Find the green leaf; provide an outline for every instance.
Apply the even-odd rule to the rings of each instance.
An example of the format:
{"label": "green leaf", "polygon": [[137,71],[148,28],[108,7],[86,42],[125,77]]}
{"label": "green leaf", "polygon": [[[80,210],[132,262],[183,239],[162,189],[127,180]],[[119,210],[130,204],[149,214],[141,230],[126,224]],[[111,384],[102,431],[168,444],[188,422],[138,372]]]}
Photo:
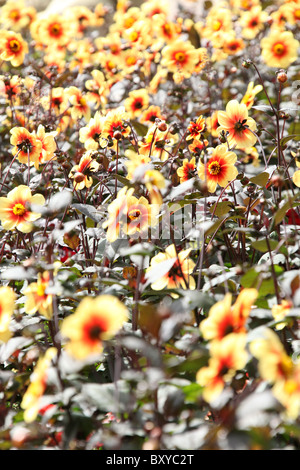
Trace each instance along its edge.
{"label": "green leaf", "polygon": [[252,246],[254,249],[264,253],[269,251],[273,251],[277,248],[278,244],[278,242],[277,240],[269,239],[269,247],[267,241],[265,238],[263,238],[252,243]]}
{"label": "green leaf", "polygon": [[233,207],[232,203],[229,201],[220,201],[216,203],[209,209],[210,212],[215,214],[217,217],[221,217],[227,214]]}
{"label": "green leaf", "polygon": [[252,268],[243,275],[240,281],[242,287],[247,288],[251,288],[256,286],[258,280],[259,274],[254,268]]}
{"label": "green leaf", "polygon": [[293,135],[289,135],[281,139],[280,144],[282,146],[283,146],[288,142],[291,140],[294,140],[299,141],[300,139],[300,135],[298,134],[291,134]]}
{"label": "green leaf", "polygon": [[266,172],[263,172],[251,178],[250,177],[250,182],[251,182],[259,186],[264,187],[265,187],[268,181],[270,174]]}

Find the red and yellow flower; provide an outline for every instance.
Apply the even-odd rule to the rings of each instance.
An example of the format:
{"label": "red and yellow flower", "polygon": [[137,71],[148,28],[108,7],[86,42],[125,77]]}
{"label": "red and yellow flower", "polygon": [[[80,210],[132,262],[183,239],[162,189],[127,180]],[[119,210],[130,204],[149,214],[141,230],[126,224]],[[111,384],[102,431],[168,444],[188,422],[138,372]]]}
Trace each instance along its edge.
{"label": "red and yellow flower", "polygon": [[47,162],[52,159],[55,159],[55,152],[57,148],[55,137],[58,133],[56,131],[52,132],[46,132],[44,126],[40,124],[37,130],[34,134],[41,143],[42,144],[41,148],[41,152],[38,160],[34,164],[38,170],[39,164],[43,164]]}
{"label": "red and yellow flower", "polygon": [[248,354],[246,350],[246,335],[242,333],[233,333],[226,336],[221,341],[213,341],[210,345],[210,356],[208,365],[199,369],[196,375],[196,381],[203,387],[202,396],[206,402],[211,403],[218,398],[227,384],[229,384],[236,374],[236,372],[244,368],[248,360]]}
{"label": "red and yellow flower", "polygon": [[254,86],[254,82],[252,80],[248,85],[246,92],[242,98],[240,103],[244,103],[246,105],[247,109],[249,109],[253,106],[256,94],[257,95],[263,89],[262,85],[258,85]]}
{"label": "red and yellow flower", "polygon": [[29,132],[26,128],[22,127],[15,127],[10,130],[11,135],[10,142],[13,147],[12,152],[14,156],[16,156],[20,163],[26,164],[30,163],[31,165],[38,162],[42,151],[42,142],[34,134]]}
{"label": "red and yellow flower", "polygon": [[1,8],[1,22],[6,29],[11,29],[14,31],[19,31],[29,25],[31,21],[35,19],[36,13],[35,8],[31,7],[25,5],[24,1],[20,0],[16,1],[7,0]]}
{"label": "red and yellow flower", "polygon": [[87,98],[83,92],[79,88],[74,86],[71,86],[65,90],[67,96],[71,105],[70,111],[72,119],[76,120],[84,117],[87,122],[89,121],[91,114],[91,110],[88,103]]}
{"label": "red and yellow flower", "polygon": [[46,291],[49,285],[50,277],[49,272],[46,271],[38,274],[38,278],[36,282],[30,283],[24,291],[24,295],[26,296],[25,306],[24,304],[25,313],[29,314],[33,314],[38,313],[47,319],[51,320],[53,313],[53,308],[52,306],[53,298],[52,294],[47,294]]}
{"label": "red and yellow flower", "polygon": [[57,115],[58,116],[63,114],[67,109],[68,105],[68,98],[63,87],[53,87],[51,91],[51,95],[48,95],[41,98],[41,103],[45,110],[49,110],[49,108],[53,109],[56,116]]}
{"label": "red and yellow flower", "polygon": [[200,155],[201,153],[209,144],[208,140],[204,139],[194,139],[189,145],[188,147],[190,152],[196,154],[196,155]]}
{"label": "red and yellow flower", "polygon": [[246,333],[246,323],[250,314],[251,308],[257,297],[258,293],[256,289],[246,288],[241,291],[237,298],[235,303],[232,306],[232,295],[228,293],[225,295],[224,299],[219,301],[209,309],[208,317],[200,323],[200,330],[204,339],[211,341],[216,340],[220,340],[230,333]]}
{"label": "red and yellow flower", "polygon": [[149,95],[146,89],[142,88],[143,89],[134,90],[129,92],[129,96],[125,99],[124,104],[125,109],[130,119],[134,119],[141,115],[144,109],[148,107],[149,101]]}
{"label": "red and yellow flower", "polygon": [[110,110],[105,117],[104,121],[103,130],[103,137],[114,139],[114,135],[116,131],[121,132],[123,137],[127,137],[130,133],[130,127],[126,123],[129,117],[123,105],[117,108]]}
{"label": "red and yellow flower", "polygon": [[230,100],[226,107],[226,111],[218,111],[218,121],[220,125],[217,132],[225,131],[227,140],[230,147],[243,148],[251,147],[255,145],[257,138],[254,133],[256,130],[256,124],[254,120],[248,116],[248,109],[244,103],[240,103],[236,100]]}
{"label": "red and yellow flower", "polygon": [[31,382],[26,391],[24,395],[21,403],[21,407],[24,411],[24,420],[27,424],[33,422],[36,418],[42,405],[42,398],[47,388],[47,383],[49,370],[53,362],[57,355],[57,349],[51,346],[42,357],[40,357],[38,361],[30,378]]}
{"label": "red and yellow flower", "polygon": [[25,56],[28,52],[28,45],[26,41],[22,37],[19,33],[12,31],[8,31],[2,30],[0,33],[0,59],[10,62],[13,67],[18,67],[24,63]]}
{"label": "red and yellow flower", "polygon": [[81,128],[79,132],[79,138],[80,142],[84,144],[84,147],[88,150],[97,150],[99,147],[99,139],[103,131],[104,123],[104,117],[97,111],[92,119],[91,118],[86,126]]}
{"label": "red and yellow flower", "polygon": [[299,41],[296,39],[291,31],[283,31],[273,30],[269,35],[261,40],[261,47],[262,49],[261,54],[263,59],[268,66],[271,67],[287,68],[291,64],[297,60],[298,56],[298,49],[300,45]]}
{"label": "red and yellow flower", "polygon": [[66,46],[69,42],[74,32],[74,26],[67,19],[60,15],[54,13],[44,18],[37,20],[38,28],[37,30],[38,34],[38,41],[45,45],[50,47],[55,46]]}
{"label": "red and yellow flower", "polygon": [[206,120],[206,127],[208,132],[214,137],[218,137],[219,134],[217,130],[219,126],[218,117],[218,111],[214,111],[211,116],[207,117]]}
{"label": "red and yellow flower", "polygon": [[201,114],[195,121],[191,121],[187,129],[188,130],[188,134],[186,138],[186,140],[190,140],[195,139],[200,137],[203,132],[204,132],[206,123],[205,124],[205,119]]}
{"label": "red and yellow flower", "polygon": [[13,314],[16,298],[16,296],[12,288],[8,286],[1,286],[0,289],[0,342],[7,342],[11,338],[12,334],[10,328],[11,318]]}
{"label": "red and yellow flower", "polygon": [[[154,125],[149,128],[146,135],[144,136],[142,140],[138,142],[139,148],[139,153],[146,156],[160,159],[161,161],[165,161],[169,156],[167,149],[170,145],[174,139],[168,139],[169,135],[171,137],[169,133],[169,128],[165,131],[160,131],[155,123]],[[169,141],[167,144],[167,138]]]}
{"label": "red and yellow flower", "polygon": [[32,204],[39,206],[43,206],[45,203],[45,199],[43,195],[39,194],[32,195],[30,188],[24,185],[20,185],[8,193],[6,197],[0,197],[0,218],[2,226],[6,230],[12,230],[17,229],[24,233],[30,233],[33,229],[33,222],[40,218],[41,214],[37,213],[31,211],[29,206]]}
{"label": "red and yellow flower", "polygon": [[263,30],[268,18],[268,13],[262,10],[262,5],[256,5],[258,6],[253,6],[250,10],[243,12],[240,17],[239,22],[242,27],[242,36],[246,39],[252,39],[256,37],[261,30]]}
{"label": "red and yellow flower", "polygon": [[232,31],[232,11],[228,8],[220,7],[215,6],[210,9],[208,15],[207,15],[205,24],[203,28],[201,28],[201,35],[208,39],[213,39],[217,36],[226,32]]}
{"label": "red and yellow flower", "polygon": [[91,72],[92,78],[85,81],[85,86],[88,91],[86,95],[88,100],[95,103],[96,107],[100,107],[104,108],[107,102],[107,97],[109,90],[109,88],[106,83],[104,74],[99,70],[96,69]]}
{"label": "red and yellow flower", "polygon": [[197,172],[196,161],[195,157],[193,157],[189,160],[187,158],[183,160],[182,165],[182,166],[177,169],[177,173],[180,179],[180,183],[187,181],[195,176],[196,172]]}
{"label": "red and yellow flower", "polygon": [[108,217],[106,221],[102,225],[103,228],[107,230],[106,236],[108,241],[112,243],[119,237],[121,233],[121,229],[124,218],[124,213],[127,207],[127,199],[133,194],[134,190],[133,188],[128,189],[125,185],[118,193],[116,198],[109,204],[108,209]]}
{"label": "red and yellow flower", "polygon": [[180,39],[178,39],[173,42],[165,46],[162,50],[162,56],[161,65],[167,68],[171,72],[175,73],[179,73],[185,78],[189,78],[194,72],[196,66],[198,62],[198,56],[196,48],[188,41],[184,41]]}
{"label": "red and yellow flower", "polygon": [[189,256],[191,252],[191,248],[181,251],[177,253],[175,245],[171,243],[165,250],[165,251],[158,254],[152,258],[149,266],[146,271],[146,277],[150,279],[154,271],[156,272],[161,264],[161,269],[159,272],[159,277],[151,283],[151,287],[153,290],[174,289],[178,288],[189,289],[195,289],[196,285],[195,280],[192,275],[195,265],[194,261]]}
{"label": "red and yellow flower", "polygon": [[286,300],[282,300],[281,304],[277,304],[273,305],[271,311],[274,318],[276,322],[280,322],[275,325],[276,330],[280,330],[286,327],[290,322],[286,317],[290,311],[290,310],[293,306],[293,305],[292,301]]}
{"label": "red and yellow flower", "polygon": [[79,304],[75,312],[64,319],[61,325],[61,334],[67,341],[65,345],[65,350],[76,359],[83,360],[102,354],[104,342],[109,340],[115,336],[128,319],[128,311],[124,304],[116,297],[109,295],[102,295],[94,298],[86,297]]}
{"label": "red and yellow flower", "polygon": [[251,342],[249,347],[252,355],[258,359],[258,367],[261,377],[272,384],[282,381],[285,381],[289,379],[292,373],[294,365],[291,357],[286,353],[285,349],[278,336],[274,331],[269,328],[266,328],[261,338],[256,339]]}
{"label": "red and yellow flower", "polygon": [[162,115],[160,106],[152,105],[147,108],[147,109],[143,111],[139,119],[141,123],[149,124],[153,124],[156,120],[157,119],[162,119],[163,116]]}
{"label": "red and yellow flower", "polygon": [[20,94],[22,88],[23,82],[21,78],[17,75],[15,75],[11,77],[0,76],[0,96],[4,96],[8,102],[13,102],[18,99],[18,95]]}
{"label": "red and yellow flower", "polygon": [[94,155],[94,150],[87,150],[81,158],[78,164],[73,166],[69,174],[69,178],[73,179],[73,185],[76,190],[80,190],[91,187],[93,183],[92,173],[98,171],[99,167],[99,163],[95,160]]}
{"label": "red and yellow flower", "polygon": [[204,162],[200,159],[198,166],[198,175],[201,180],[206,182],[208,189],[208,191],[212,193],[216,191],[217,185],[222,187],[226,187],[229,182],[235,179],[238,173],[237,169],[234,165],[237,159],[237,155],[233,152],[228,150],[226,146],[222,144],[213,149],[211,156]]}

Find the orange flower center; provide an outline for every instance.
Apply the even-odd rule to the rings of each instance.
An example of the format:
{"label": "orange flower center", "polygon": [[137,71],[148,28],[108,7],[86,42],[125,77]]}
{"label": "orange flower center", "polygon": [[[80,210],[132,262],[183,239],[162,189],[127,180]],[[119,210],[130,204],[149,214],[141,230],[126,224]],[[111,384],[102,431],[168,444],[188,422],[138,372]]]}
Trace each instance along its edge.
{"label": "orange flower center", "polygon": [[285,47],[282,43],[277,43],[273,46],[273,50],[276,55],[281,56],[285,53],[286,48]]}
{"label": "orange flower center", "polygon": [[108,70],[113,70],[115,67],[115,63],[111,61],[109,61],[108,60],[107,65]]}
{"label": "orange flower center", "polygon": [[19,10],[11,10],[9,14],[9,17],[13,20],[19,20],[21,16]]}
{"label": "orange flower center", "polygon": [[16,204],[15,204],[12,210],[13,210],[14,215],[21,216],[25,215],[26,209],[23,204],[19,203],[18,203]]}
{"label": "orange flower center", "polygon": [[128,66],[135,65],[137,60],[136,57],[132,56],[131,56],[126,59],[126,63]]}
{"label": "orange flower center", "polygon": [[36,290],[38,296],[40,297],[44,297],[46,288],[46,285],[42,283],[38,283],[37,290],[37,292]]}
{"label": "orange flower center", "polygon": [[212,161],[208,166],[208,172],[212,175],[216,175],[220,174],[221,170],[221,166],[219,162],[217,161]]}
{"label": "orange flower center", "polygon": [[56,37],[60,36],[62,31],[61,25],[58,23],[53,23],[50,27],[50,34]]}
{"label": "orange flower center", "polygon": [[134,17],[130,17],[126,19],[124,23],[125,28],[127,29],[131,27],[134,23],[135,21]]}
{"label": "orange flower center", "polygon": [[85,107],[86,106],[86,102],[85,98],[81,97],[79,100],[79,102],[80,106]]}
{"label": "orange flower center", "polygon": [[170,35],[171,31],[171,26],[169,24],[165,24],[163,27],[164,31],[167,35]]}
{"label": "orange flower center", "polygon": [[137,40],[138,38],[138,33],[135,31],[133,31],[129,36],[129,40],[133,42]]}
{"label": "orange flower center", "polygon": [[294,13],[294,15],[296,19],[300,19],[300,9],[296,9]]}
{"label": "orange flower center", "polygon": [[139,219],[139,218],[141,215],[141,211],[136,209],[133,210],[128,213],[128,216],[131,221]]}
{"label": "orange flower center", "polygon": [[184,52],[177,52],[175,55],[175,60],[178,62],[182,63],[186,60],[186,56]]}
{"label": "orange flower center", "polygon": [[222,25],[222,23],[218,20],[217,20],[213,22],[212,29],[215,31],[219,31]]}
{"label": "orange flower center", "polygon": [[18,52],[21,48],[20,42],[18,40],[14,39],[11,39],[9,43],[9,47],[12,52]]}

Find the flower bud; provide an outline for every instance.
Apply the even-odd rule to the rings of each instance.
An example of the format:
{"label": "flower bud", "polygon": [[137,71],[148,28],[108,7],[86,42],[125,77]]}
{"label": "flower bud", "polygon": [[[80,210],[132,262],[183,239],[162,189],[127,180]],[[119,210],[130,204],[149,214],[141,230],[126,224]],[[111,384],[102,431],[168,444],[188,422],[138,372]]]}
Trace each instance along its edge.
{"label": "flower bud", "polygon": [[285,70],[282,69],[277,72],[277,81],[282,84],[286,82],[288,78],[287,74]]}

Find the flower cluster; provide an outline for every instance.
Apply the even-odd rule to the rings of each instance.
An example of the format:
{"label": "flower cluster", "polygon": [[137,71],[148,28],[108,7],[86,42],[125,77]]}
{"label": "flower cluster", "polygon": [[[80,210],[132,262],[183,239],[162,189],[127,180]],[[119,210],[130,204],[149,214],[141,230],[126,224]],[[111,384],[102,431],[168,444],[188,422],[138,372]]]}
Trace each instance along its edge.
{"label": "flower cluster", "polygon": [[0,10],[0,365],[1,398],[0,449],[56,448],[61,449],[225,449],[234,441],[235,448],[284,448],[287,442],[299,450],[300,372],[299,360],[300,247],[299,47],[300,0],[225,0],[221,2],[186,1],[174,12],[167,0],[117,1],[115,6],[95,2],[90,7],[71,5],[62,12],[40,12],[23,1],[6,0]]}

